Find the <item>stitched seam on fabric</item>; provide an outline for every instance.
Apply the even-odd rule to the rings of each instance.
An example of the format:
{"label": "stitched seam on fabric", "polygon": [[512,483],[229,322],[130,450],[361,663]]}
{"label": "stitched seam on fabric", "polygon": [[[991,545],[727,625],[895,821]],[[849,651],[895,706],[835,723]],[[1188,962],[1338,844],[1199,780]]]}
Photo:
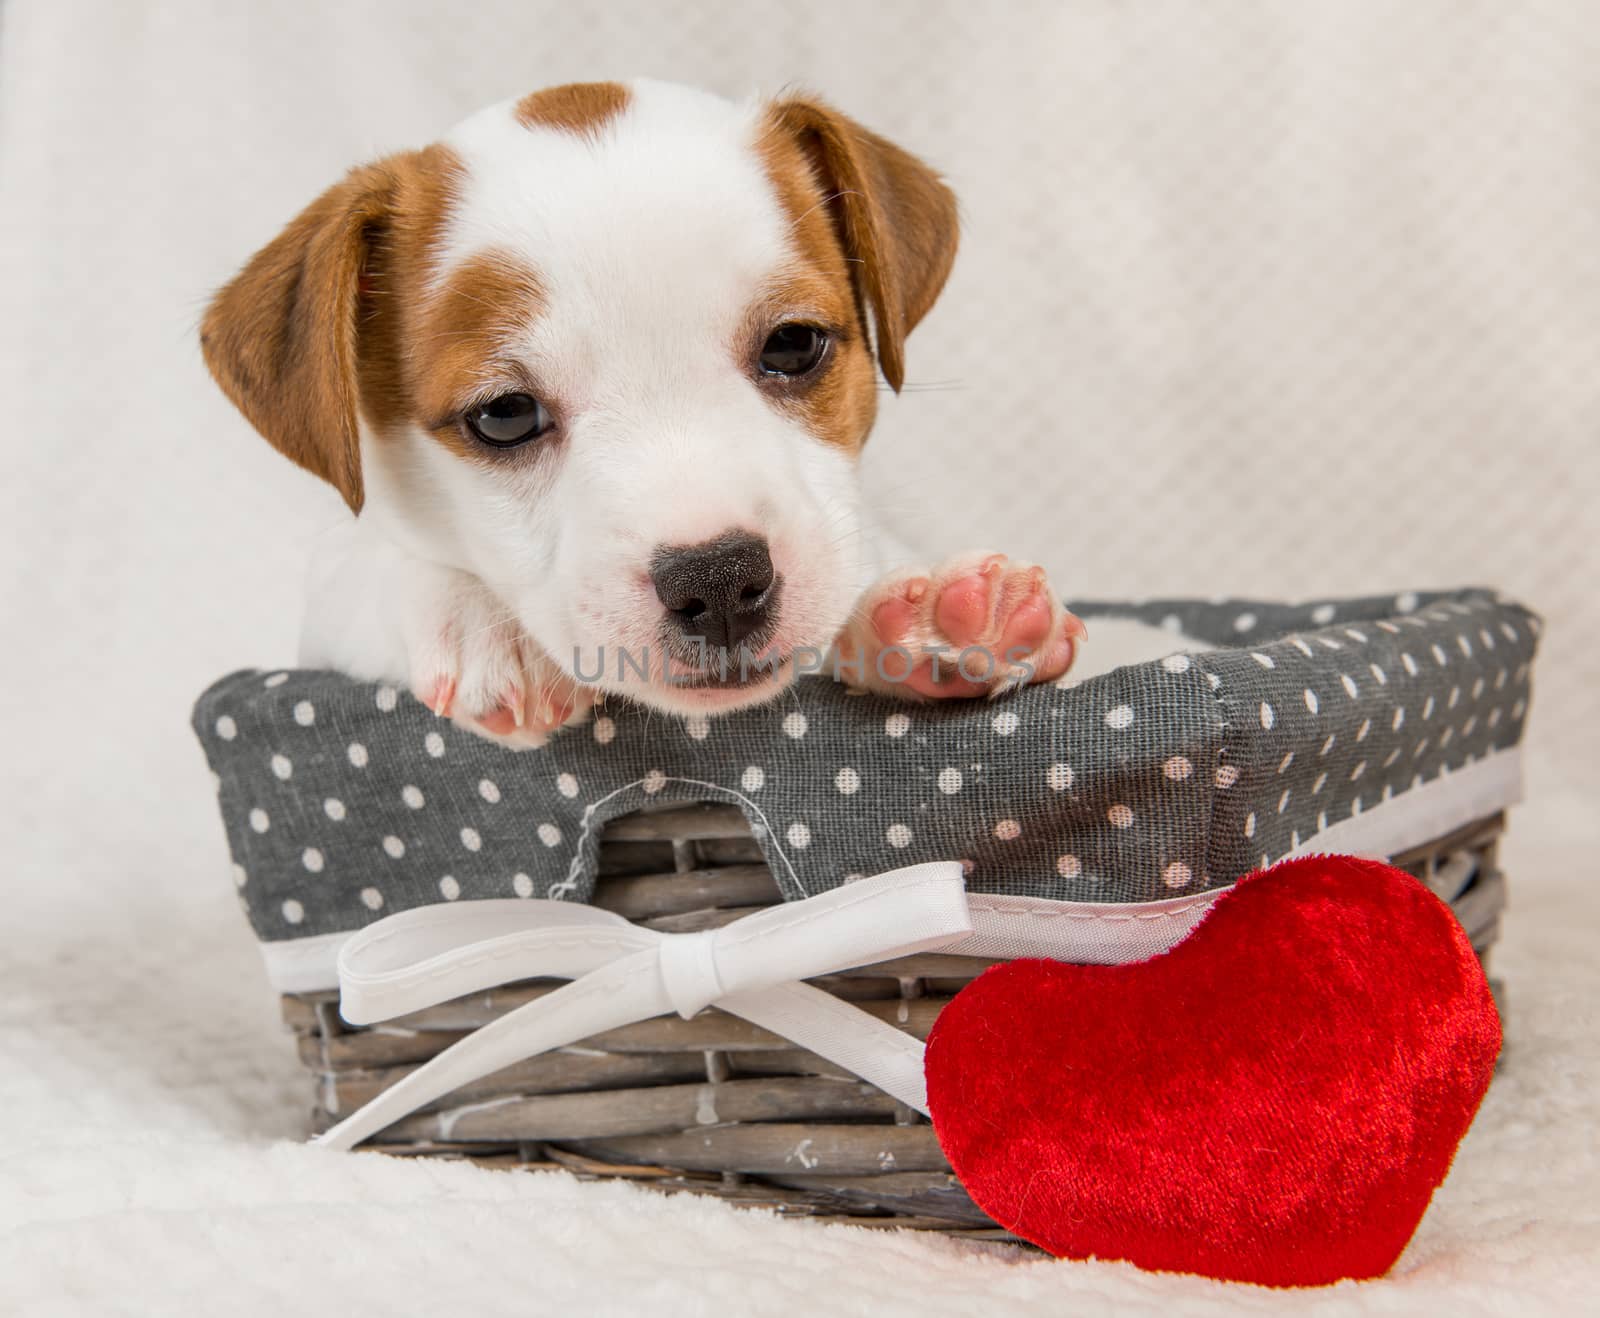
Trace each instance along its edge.
{"label": "stitched seam on fabric", "polygon": [[1177,919],[1200,907],[1209,907],[1226,888],[1211,890],[1212,894],[1170,911],[1137,913],[1125,915],[1097,912],[1018,910],[986,905],[974,900],[969,900],[969,909],[996,914],[1042,920],[1062,919],[1086,922],[1123,923],[1143,921],[1147,922]]}
{"label": "stitched seam on fabric", "polygon": [[[579,871],[587,842],[593,833],[595,813],[600,806],[631,789],[642,789],[645,779],[641,778],[618,787],[585,807],[582,832],[576,843],[566,879],[547,890],[547,899],[561,900],[577,886],[580,876]],[[751,798],[733,789],[696,779],[662,775],[662,784],[672,782],[706,789],[729,797],[748,806],[759,817],[766,836],[771,839],[774,852],[783,863],[795,890],[804,896],[804,888],[776,836],[765,813]]]}
{"label": "stitched seam on fabric", "polygon": [[1218,742],[1209,787],[1209,800],[1202,853],[1202,882],[1212,879],[1216,871],[1214,849],[1216,836],[1215,823],[1223,790],[1218,785],[1217,776],[1224,764],[1224,757],[1228,755],[1233,725],[1229,715],[1229,697],[1224,694],[1227,690],[1227,681],[1220,673],[1216,674],[1217,684],[1213,687],[1210,681],[1211,670],[1203,665],[1195,665],[1207,677],[1205,682],[1219,721]]}

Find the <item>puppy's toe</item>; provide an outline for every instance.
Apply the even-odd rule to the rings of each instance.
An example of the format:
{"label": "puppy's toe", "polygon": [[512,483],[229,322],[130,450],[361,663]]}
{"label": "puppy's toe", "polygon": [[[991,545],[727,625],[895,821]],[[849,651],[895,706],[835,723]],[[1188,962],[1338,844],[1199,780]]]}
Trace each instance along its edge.
{"label": "puppy's toe", "polygon": [[991,553],[966,555],[944,563],[930,573],[896,573],[874,585],[861,610],[871,626],[852,625],[841,640],[841,653],[860,662],[860,684],[886,693],[925,699],[963,698],[995,694],[1027,683],[1056,680],[1069,669],[1083,635],[1083,625],[1061,605],[1041,568]]}

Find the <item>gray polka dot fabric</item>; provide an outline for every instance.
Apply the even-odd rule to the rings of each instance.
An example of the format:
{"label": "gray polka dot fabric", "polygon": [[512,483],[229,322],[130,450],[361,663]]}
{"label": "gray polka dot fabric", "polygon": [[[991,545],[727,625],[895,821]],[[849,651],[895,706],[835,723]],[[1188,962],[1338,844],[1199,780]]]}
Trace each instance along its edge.
{"label": "gray polka dot fabric", "polygon": [[654,802],[735,803],[747,817],[787,899],[802,898],[859,876],[927,860],[963,859],[974,891],[1092,902],[1144,902],[1222,886],[1286,854],[1331,825],[1521,740],[1539,619],[1482,589],[1305,604],[1177,600],[1073,605],[1082,616],[1135,616],[1221,647],[1120,669],[1072,687],[1036,687],[1000,701],[910,705],[853,693],[823,677],[801,681],[777,703],[717,720],[675,720],[622,704],[558,735],[541,751],[508,752],[436,718],[406,693],[325,672],[235,672],[201,696],[192,720],[215,775],[235,876],[256,934],[266,942],[353,930],[387,914],[444,900],[541,896],[583,902],[591,892],[603,823]]}

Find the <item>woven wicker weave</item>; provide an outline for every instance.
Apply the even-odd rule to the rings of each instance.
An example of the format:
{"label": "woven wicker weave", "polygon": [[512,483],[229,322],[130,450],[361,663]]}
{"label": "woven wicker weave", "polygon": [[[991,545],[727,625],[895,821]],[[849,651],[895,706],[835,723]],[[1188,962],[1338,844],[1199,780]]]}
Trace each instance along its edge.
{"label": "woven wicker weave", "polygon": [[[368,1146],[394,1153],[464,1157],[495,1165],[565,1169],[584,1177],[623,1177],[669,1191],[688,1191],[825,1219],[1006,1239],[957,1184],[927,1121],[872,1086],[740,1019],[709,1008],[688,1022],[672,1015],[627,1026],[499,1071],[387,1129]],[[717,926],[781,899],[741,814],[730,806],[701,806],[628,816],[611,824],[604,839],[596,904],[654,929],[683,932]],[[373,1029],[352,1028],[341,1021],[333,992],[284,996],[282,1010],[314,1079],[313,1126],[324,1129],[470,1031],[556,986],[556,981],[530,981],[436,1006]],[[1392,858],[1451,904],[1482,960],[1498,936],[1505,884],[1495,856],[1504,816],[1496,815]],[[946,1001],[991,962],[925,953],[811,982],[923,1039]]]}

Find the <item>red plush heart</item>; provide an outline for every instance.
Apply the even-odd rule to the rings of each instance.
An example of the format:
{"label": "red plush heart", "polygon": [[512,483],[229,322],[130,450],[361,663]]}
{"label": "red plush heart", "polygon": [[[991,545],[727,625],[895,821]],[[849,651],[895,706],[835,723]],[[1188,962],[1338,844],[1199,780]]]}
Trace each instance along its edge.
{"label": "red plush heart", "polygon": [[1128,1260],[1142,1267],[1274,1285],[1313,1285],[1383,1274],[1404,1250],[1487,1088],[1500,1043],[1500,1023],[1482,969],[1449,909],[1412,877],[1375,861],[1312,856],[1286,862],[1237,884],[1184,943],[1144,963],[1102,967],[1023,959],[987,970],[942,1012],[927,1043],[928,1098],[938,1138],[969,1195],[997,1222],[1059,1256]]}

